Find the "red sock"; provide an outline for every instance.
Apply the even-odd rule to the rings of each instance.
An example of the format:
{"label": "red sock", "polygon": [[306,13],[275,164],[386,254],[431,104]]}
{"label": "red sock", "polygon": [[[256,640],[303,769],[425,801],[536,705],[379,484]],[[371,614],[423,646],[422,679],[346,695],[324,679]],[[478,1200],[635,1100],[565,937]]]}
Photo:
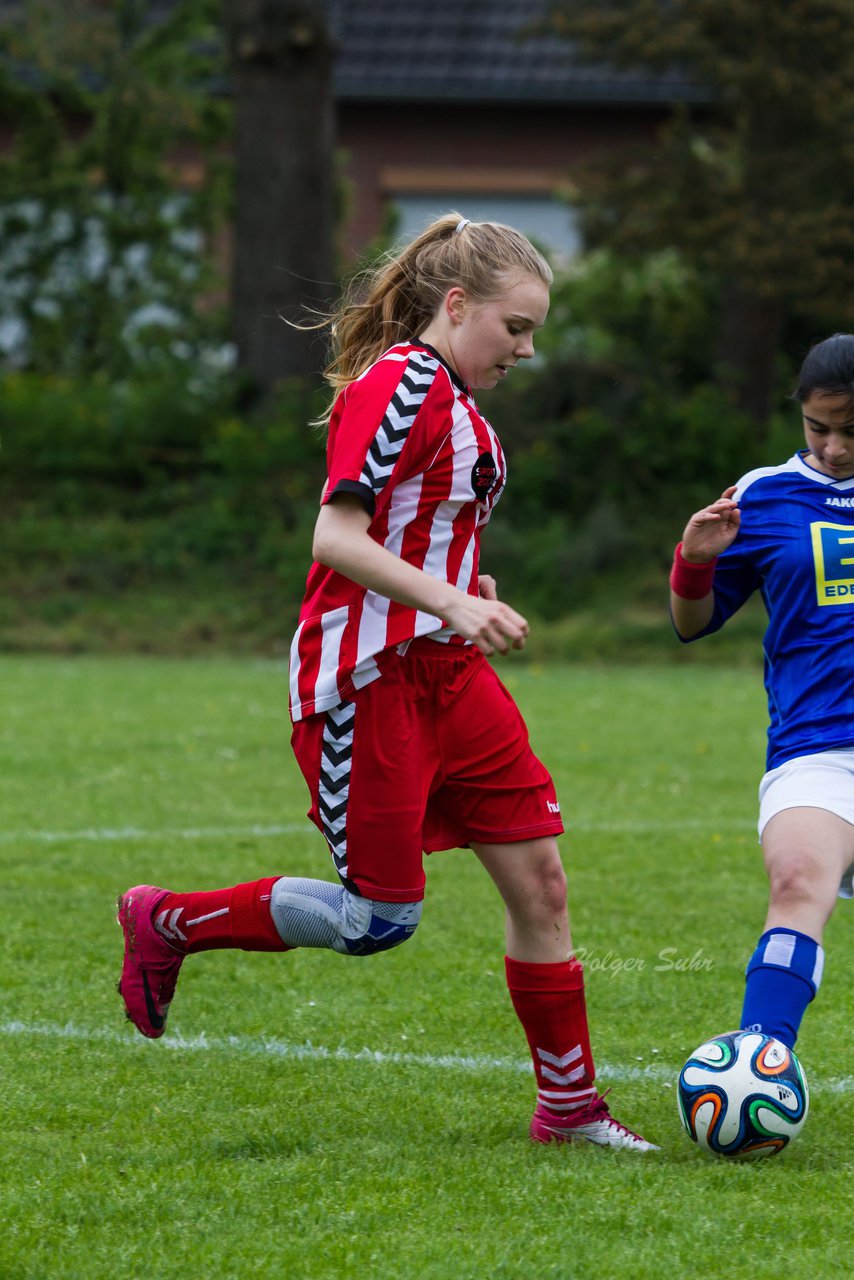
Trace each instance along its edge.
{"label": "red sock", "polygon": [[575,958],[559,963],[544,964],[523,962],[505,956],[507,983],[514,1008],[525,1031],[532,1055],[538,1085],[538,1104],[555,1113],[567,1115],[588,1105],[597,1094],[594,1086],[595,1070],[590,1046],[584,990],[583,967]]}
{"label": "red sock", "polygon": [[282,941],[275,927],[270,911],[270,890],[280,877],[274,876],[228,888],[206,892],[169,894],[159,905],[154,920],[155,927],[171,945],[187,953],[220,948],[238,948],[250,951],[281,951],[290,949]]}

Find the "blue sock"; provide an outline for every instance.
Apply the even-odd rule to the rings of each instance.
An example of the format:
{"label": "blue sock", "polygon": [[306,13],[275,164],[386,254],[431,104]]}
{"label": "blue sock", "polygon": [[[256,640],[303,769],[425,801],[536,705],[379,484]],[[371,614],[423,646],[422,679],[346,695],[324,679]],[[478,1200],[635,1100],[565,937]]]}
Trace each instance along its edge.
{"label": "blue sock", "polygon": [[742,1029],[757,1030],[780,1040],[790,1048],[794,1047],[806,1008],[814,997],[820,985],[824,960],[824,949],[812,938],[795,930],[777,927],[769,930],[762,935],[747,966],[745,995],[741,1021]]}

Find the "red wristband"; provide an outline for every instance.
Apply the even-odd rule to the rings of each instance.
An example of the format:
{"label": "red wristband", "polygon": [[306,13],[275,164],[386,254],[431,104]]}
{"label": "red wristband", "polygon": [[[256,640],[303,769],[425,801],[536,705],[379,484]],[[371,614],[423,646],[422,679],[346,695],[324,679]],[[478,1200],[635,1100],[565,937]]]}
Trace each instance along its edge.
{"label": "red wristband", "polygon": [[685,560],[682,554],[683,543],[681,541],[675,548],[673,564],[670,575],[670,586],[673,593],[683,599],[696,600],[704,598],[712,591],[717,557],[706,563],[692,563]]}

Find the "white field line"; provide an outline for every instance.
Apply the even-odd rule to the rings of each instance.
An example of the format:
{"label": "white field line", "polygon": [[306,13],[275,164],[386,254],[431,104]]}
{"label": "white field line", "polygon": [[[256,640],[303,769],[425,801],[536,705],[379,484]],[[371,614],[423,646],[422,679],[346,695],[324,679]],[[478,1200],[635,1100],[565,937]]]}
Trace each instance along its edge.
{"label": "white field line", "polygon": [[[530,1074],[533,1070],[530,1061],[477,1055],[427,1054],[369,1049],[330,1048],[309,1042],[297,1044],[270,1037],[253,1038],[240,1036],[210,1037],[204,1034],[190,1037],[171,1031],[159,1042],[158,1049],[182,1053],[223,1053],[230,1056],[264,1057],[316,1061],[367,1063],[379,1065],[424,1067],[428,1069],[481,1073],[485,1071]],[[122,1046],[133,1050],[148,1047],[146,1041],[134,1033],[102,1028],[90,1029],[69,1022],[65,1024],[33,1023],[11,1020],[0,1023],[0,1036],[28,1037]],[[598,1067],[599,1074],[625,1081],[647,1079],[664,1083],[672,1075],[660,1063],[645,1066],[627,1064],[619,1068]]]}
{"label": "white field line", "polygon": [[[467,1073],[502,1072],[517,1074],[532,1074],[532,1063],[516,1059],[473,1055],[427,1054],[369,1049],[330,1048],[310,1043],[297,1044],[268,1037],[257,1038],[241,1036],[209,1037],[204,1034],[188,1037],[174,1031],[159,1043],[157,1050],[181,1053],[217,1053],[239,1057],[261,1057],[315,1061],[366,1063],[382,1066],[422,1067],[429,1070],[458,1071]],[[72,1041],[142,1050],[148,1049],[147,1042],[139,1036],[106,1028],[86,1028],[70,1022],[63,1024],[37,1023],[9,1020],[0,1023],[0,1036]],[[675,1081],[679,1069],[657,1061],[646,1065],[597,1063],[597,1076],[601,1083],[646,1081],[667,1087]],[[854,1077],[815,1079],[810,1075],[810,1092],[843,1093],[854,1091]]]}
{"label": "white field line", "polygon": [[[90,827],[66,831],[32,830],[0,831],[0,844],[88,842],[165,842],[181,840],[269,837],[314,833],[317,829],[307,822],[277,824],[226,825],[205,827],[144,829],[135,826],[94,828]],[[639,834],[685,830],[705,830],[711,834],[718,832],[744,832],[756,830],[752,820],[726,819],[717,818],[710,822],[707,818],[609,821],[574,821],[570,816],[566,821],[568,835],[578,832]]]}
{"label": "white field line", "polygon": [[0,831],[0,843],[20,843],[33,842],[52,843],[86,841],[91,842],[126,842],[141,841],[152,842],[178,840],[265,837],[315,832],[316,828],[306,822],[271,825],[258,824],[191,828],[175,828],[145,829],[131,826],[116,828],[88,828],[66,831],[27,830],[11,832]]}

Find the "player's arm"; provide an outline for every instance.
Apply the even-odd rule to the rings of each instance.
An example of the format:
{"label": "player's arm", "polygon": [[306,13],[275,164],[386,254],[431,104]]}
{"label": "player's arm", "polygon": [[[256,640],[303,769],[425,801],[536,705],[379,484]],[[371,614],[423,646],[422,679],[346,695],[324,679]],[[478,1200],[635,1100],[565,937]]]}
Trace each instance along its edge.
{"label": "player's arm", "polygon": [[716,558],[734,542],[740,526],[740,511],[733,497],[735,485],[724,491],[720,499],[692,515],[685,528],[681,542],[675,553],[671,574],[670,609],[674,626],[682,639],[689,639],[703,631],[712,619],[714,608],[713,578]]}
{"label": "player's arm", "polygon": [[509,606],[494,598],[474,597],[408,563],[378,543],[369,535],[370,517],[357,494],[342,492],[334,494],[321,509],[316,523],[312,551],[315,560],[382,596],[440,618],[487,654],[523,647],[528,633],[528,621]]}

